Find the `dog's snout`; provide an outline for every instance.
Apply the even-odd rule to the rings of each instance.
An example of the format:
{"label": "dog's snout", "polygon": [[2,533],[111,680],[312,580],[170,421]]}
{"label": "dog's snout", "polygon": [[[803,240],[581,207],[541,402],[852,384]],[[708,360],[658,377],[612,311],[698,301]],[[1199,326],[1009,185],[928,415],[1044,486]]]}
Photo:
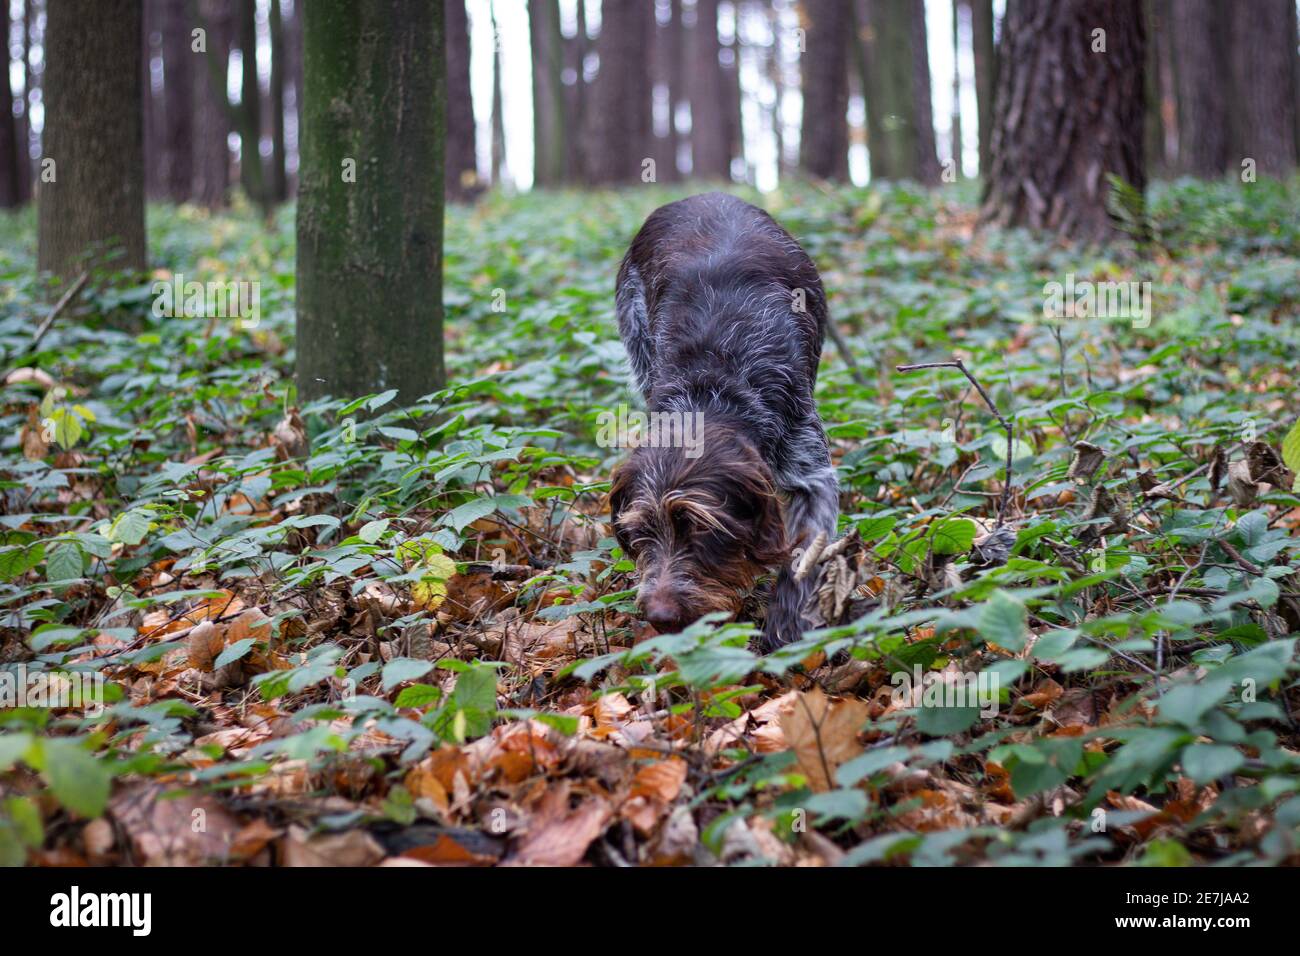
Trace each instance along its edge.
{"label": "dog's snout", "polygon": [[667,632],[679,630],[682,614],[681,608],[669,598],[657,594],[651,596],[645,603],[644,613],[647,620],[660,632]]}

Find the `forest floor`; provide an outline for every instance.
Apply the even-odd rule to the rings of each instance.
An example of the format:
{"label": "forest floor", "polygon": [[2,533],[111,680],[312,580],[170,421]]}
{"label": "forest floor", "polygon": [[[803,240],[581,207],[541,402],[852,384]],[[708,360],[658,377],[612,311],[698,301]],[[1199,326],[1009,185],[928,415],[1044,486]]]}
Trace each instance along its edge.
{"label": "forest floor", "polygon": [[[616,263],[645,214],[677,194],[662,190],[499,197],[448,212],[446,263],[448,389],[406,409],[381,394],[299,406],[293,393],[293,209],[268,229],[247,209],[212,217],[191,208],[149,210],[154,277],[259,282],[259,321],[156,315],[151,285],[106,285],[81,294],[32,351],[32,330],[61,292],[33,280],[34,216],[0,219],[0,346],[5,354],[0,465],[0,696],[21,684],[27,706],[0,710],[0,863],[40,863],[840,864],[1296,863],[1300,858],[1300,694],[1294,634],[1300,632],[1299,431],[1300,183],[1156,185],[1141,223],[1151,239],[1089,254],[1020,233],[977,231],[969,184],[938,191],[793,188],[760,200],[812,253],[863,375],[860,383],[828,345],[817,392],[841,478],[847,552],[818,566],[826,627],[774,655],[757,654],[746,622],[701,622],[680,635],[657,635],[635,615],[630,567],[610,536],[605,491],[621,450],[597,444],[603,413],[636,406],[611,312]],[[1108,316],[1043,317],[1055,281],[1073,292],[1140,283]],[[1013,442],[958,369],[897,372],[895,366],[961,358],[1014,428]],[[40,706],[77,681],[103,705]],[[1005,534],[995,532],[1011,457]]]}

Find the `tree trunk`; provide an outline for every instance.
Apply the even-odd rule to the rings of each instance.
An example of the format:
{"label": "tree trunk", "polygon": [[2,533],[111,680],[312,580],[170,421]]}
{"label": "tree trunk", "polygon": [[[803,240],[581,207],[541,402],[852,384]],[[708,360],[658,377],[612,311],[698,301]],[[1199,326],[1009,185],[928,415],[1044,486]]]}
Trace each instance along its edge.
{"label": "tree trunk", "polygon": [[1236,153],[1231,162],[1241,170],[1245,161],[1252,160],[1257,173],[1278,176],[1288,174],[1296,166],[1296,10],[1293,0],[1254,0],[1250,3],[1232,3],[1228,17],[1232,66]]}
{"label": "tree trunk", "polygon": [[961,4],[954,0],[952,7],[952,102],[949,133],[950,153],[954,177],[960,178],[962,174],[963,136],[961,117],[961,74],[959,65],[961,49],[960,39],[961,31]]}
{"label": "tree trunk", "polygon": [[911,0],[908,6],[909,18],[909,33],[911,42],[912,90],[916,128],[915,151],[912,163],[913,174],[920,183],[927,185],[937,185],[940,180],[940,170],[937,158],[933,114],[930,70],[924,0]]}
{"label": "tree trunk", "polygon": [[588,109],[587,145],[585,152],[588,180],[594,184],[607,185],[641,182],[652,134],[650,108],[650,66],[647,39],[653,26],[653,6],[634,0],[606,0],[602,5],[601,29],[596,46],[600,66],[591,88]]}
{"label": "tree trunk", "polygon": [[142,10],[137,0],[59,0],[48,5],[43,50],[46,64],[43,87],[45,118],[38,221],[38,267],[69,278],[85,268],[87,257],[114,270],[143,270],[145,266],[144,167],[142,127]]}
{"label": "tree trunk", "polygon": [[918,119],[915,86],[911,0],[870,0],[865,58],[870,77],[866,87],[871,175],[873,179],[903,179],[916,175],[916,161],[921,152],[918,142]]}
{"label": "tree trunk", "polygon": [[1169,5],[1171,34],[1175,60],[1175,80],[1177,87],[1178,169],[1185,174],[1210,178],[1221,176],[1227,166],[1228,146],[1227,125],[1228,57],[1226,38],[1227,23],[1226,12],[1220,0],[1180,0]]}
{"label": "tree trunk", "polygon": [[739,2],[733,2],[732,9],[734,24],[731,43],[720,47],[720,59],[724,97],[724,113],[727,124],[727,150],[730,168],[738,161],[741,169],[746,169],[742,114],[742,91],[740,79],[740,60],[741,56]]}
{"label": "tree trunk", "polygon": [[698,179],[731,180],[725,108],[724,80],[720,60],[720,44],[717,30],[718,0],[697,0],[694,23],[690,30],[691,46],[689,87],[691,122],[692,177]]}
{"label": "tree trunk", "polygon": [[191,193],[196,202],[210,209],[225,207],[230,180],[230,160],[228,144],[232,113],[225,82],[228,69],[233,23],[231,0],[199,0],[197,8],[205,37],[205,52],[194,52],[195,62],[192,153],[193,182]]}
{"label": "tree trunk", "polygon": [[682,0],[672,0],[669,10],[671,18],[659,28],[659,45],[662,80],[666,94],[667,116],[666,141],[662,149],[665,159],[659,165],[659,179],[665,182],[678,182],[682,177],[678,164],[681,147],[681,138],[677,123],[678,106],[687,99],[684,88],[685,50],[686,33],[682,21]]}
{"label": "tree trunk", "polygon": [[505,161],[505,140],[501,75],[502,71],[500,37],[495,11],[495,4],[490,0],[489,5],[493,38],[493,86],[491,128],[492,138],[491,147],[492,183],[499,188],[504,182],[506,168]]}
{"label": "tree trunk", "polygon": [[[3,67],[0,74],[0,208],[11,209],[21,205],[21,171],[19,163],[19,127],[13,111],[14,98],[10,78],[8,46],[4,48]],[[4,12],[3,24],[7,30],[9,24],[7,8]]]}
{"label": "tree trunk", "polygon": [[268,175],[267,189],[270,200],[275,203],[283,203],[287,198],[287,167],[285,128],[286,48],[279,0],[270,0],[268,20],[271,59],[269,81],[269,103],[271,126],[272,150]]}
{"label": "tree trunk", "polygon": [[166,17],[164,0],[142,0],[141,58],[142,132],[144,147],[144,187],[147,200],[160,201],[169,197],[165,170],[167,144],[164,92],[155,91],[152,80],[154,60],[162,56],[162,30]]}
{"label": "tree trunk", "polygon": [[993,126],[998,68],[997,51],[994,40],[994,18],[992,0],[965,0],[971,14],[979,137],[979,169],[981,177],[987,177],[990,167],[990,146]]}
{"label": "tree trunk", "polygon": [[269,195],[266,188],[266,178],[260,150],[261,122],[261,98],[256,59],[256,0],[238,0],[238,41],[242,65],[241,96],[237,119],[240,139],[239,167],[241,184],[250,201],[263,207],[264,213],[269,211]]}
{"label": "tree trunk", "polygon": [[297,224],[297,384],[304,401],[324,395],[351,397],[392,388],[399,390],[398,403],[409,404],[445,384],[442,338],[442,269],[445,76],[442,0],[375,0],[360,5],[349,0],[312,0],[303,7],[305,88]]}
{"label": "tree trunk", "polygon": [[167,195],[176,203],[185,202],[190,198],[194,180],[193,161],[193,111],[194,93],[193,86],[194,54],[191,50],[191,24],[183,3],[171,2],[165,5],[162,24],[164,80],[165,156],[163,174]]}
{"label": "tree trunk", "polygon": [[842,0],[808,0],[804,7],[806,48],[800,59],[802,76],[803,108],[800,148],[800,167],[808,175],[827,180],[846,181],[848,177],[847,68],[848,47],[845,38],[851,31],[849,8]]}
{"label": "tree trunk", "polygon": [[462,202],[473,198],[479,191],[477,171],[476,130],[470,87],[470,46],[469,25],[464,0],[446,0],[447,92],[446,133],[446,192],[449,199]]}
{"label": "tree trunk", "polygon": [[534,109],[534,185],[544,187],[556,186],[564,182],[566,171],[566,135],[570,132],[566,123],[562,77],[562,37],[560,29],[558,0],[534,0],[529,5],[530,44],[532,56],[532,78]]}
{"label": "tree trunk", "polygon": [[1003,226],[1026,226],[1081,240],[1105,241],[1114,231],[1106,206],[1113,174],[1141,193],[1146,183],[1143,149],[1145,32],[1141,5],[1127,0],[1021,0],[1008,6],[999,53],[1000,73],[990,175],[986,182],[982,219]]}
{"label": "tree trunk", "polygon": [[292,137],[286,131],[286,196],[295,195],[297,190],[297,176],[296,172],[300,138],[303,89],[301,11],[303,0],[296,0],[292,9],[292,15],[284,19],[286,81],[292,93],[292,104],[288,115],[293,116]]}
{"label": "tree trunk", "polygon": [[566,137],[566,174],[569,181],[577,183],[586,181],[583,132],[587,128],[586,109],[587,85],[584,74],[586,59],[590,44],[587,32],[586,7],[585,0],[576,0],[576,30],[572,39],[565,41],[565,71],[573,70],[574,82],[565,89],[566,121],[571,134]]}
{"label": "tree trunk", "polygon": [[22,11],[22,40],[23,89],[21,111],[17,126],[18,149],[19,193],[21,203],[26,203],[32,199],[33,174],[31,160],[31,142],[32,138],[31,111],[33,79],[31,64],[33,5],[36,0],[24,0]]}

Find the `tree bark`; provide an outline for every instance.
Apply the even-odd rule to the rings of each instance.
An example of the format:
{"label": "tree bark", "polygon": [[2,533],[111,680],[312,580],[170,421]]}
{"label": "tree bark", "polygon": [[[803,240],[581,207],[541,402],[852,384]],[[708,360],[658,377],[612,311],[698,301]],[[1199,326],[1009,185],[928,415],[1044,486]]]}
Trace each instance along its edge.
{"label": "tree bark", "polygon": [[534,0],[529,5],[530,46],[532,54],[532,78],[534,110],[534,185],[544,187],[560,185],[566,178],[566,138],[571,132],[566,121],[562,77],[563,55],[558,0]]}
{"label": "tree bark", "polygon": [[48,5],[43,49],[46,64],[43,89],[45,120],[38,220],[38,268],[68,277],[79,273],[89,261],[117,270],[144,270],[145,244],[142,114],[142,10],[137,0],[60,0]]}
{"label": "tree bark", "polygon": [[168,197],[166,174],[166,157],[167,145],[165,106],[165,91],[155,92],[152,81],[154,59],[162,56],[162,28],[167,16],[164,0],[142,0],[142,31],[141,36],[142,52],[140,60],[141,80],[143,141],[145,145],[144,160],[144,179],[145,195],[148,200],[161,201]]}
{"label": "tree bark", "polygon": [[916,161],[921,151],[918,142],[918,117],[915,84],[911,0],[871,0],[868,6],[869,23],[865,58],[870,77],[866,87],[871,175],[873,179],[902,179],[916,176]]}
{"label": "tree bark", "polygon": [[477,173],[476,129],[470,87],[470,46],[469,25],[464,0],[446,0],[447,88],[446,133],[446,194],[449,199],[462,202],[473,198],[480,190]]}
{"label": "tree bark", "polygon": [[225,207],[230,183],[230,162],[228,139],[232,126],[232,112],[225,83],[228,69],[233,23],[231,0],[197,0],[198,20],[205,32],[205,52],[194,52],[195,59],[192,153],[193,181],[191,195],[197,203],[211,209]]}
{"label": "tree bark", "polygon": [[238,0],[238,43],[241,54],[242,71],[241,96],[237,118],[240,141],[239,167],[241,184],[250,202],[260,205],[265,213],[269,211],[270,201],[263,161],[260,153],[261,121],[261,95],[256,60],[256,0]]}
{"label": "tree bark", "polygon": [[292,15],[284,19],[285,64],[286,82],[292,93],[292,105],[289,113],[293,118],[293,135],[286,134],[286,195],[295,195],[297,190],[296,166],[301,127],[301,116],[303,92],[302,45],[301,12],[303,0],[296,0],[293,6]]}
{"label": "tree bark", "polygon": [[576,29],[573,37],[565,41],[564,51],[565,71],[573,70],[574,82],[565,88],[566,122],[571,134],[566,137],[566,174],[569,181],[577,183],[585,181],[584,137],[582,133],[587,127],[586,111],[587,87],[585,76],[585,64],[590,45],[587,29],[586,8],[585,0],[576,0]]}
{"label": "tree bark", "polygon": [[375,0],[360,5],[349,0],[311,0],[303,8],[305,93],[303,105],[302,156],[297,217],[297,382],[300,396],[307,401],[326,394],[347,397],[398,388],[398,403],[410,404],[444,384],[442,333],[442,270],[445,79],[444,13],[442,0]]}
{"label": "tree bark", "polygon": [[1296,165],[1296,9],[1292,0],[1254,0],[1250,3],[1233,3],[1230,9],[1229,22],[1235,125],[1235,152],[1231,163],[1239,168],[1244,161],[1253,160],[1257,173],[1275,176],[1287,175]]}
{"label": "tree bark", "polygon": [[720,59],[720,44],[717,30],[718,0],[697,0],[694,23],[690,30],[691,49],[689,86],[691,125],[692,176],[697,179],[730,181],[731,177],[730,160],[727,138],[724,81]]}
{"label": "tree bark", "polygon": [[990,146],[993,126],[998,68],[997,51],[994,39],[994,18],[992,0],[965,0],[971,14],[979,138],[979,169],[981,177],[986,177],[990,168]]}
{"label": "tree bark", "polygon": [[20,202],[25,203],[32,199],[33,175],[31,160],[31,149],[32,129],[30,116],[32,99],[33,75],[31,64],[33,5],[36,0],[23,0],[21,49],[23,70],[22,110],[17,122],[19,189]]}
{"label": "tree bark", "polygon": [[193,141],[195,134],[193,123],[193,73],[196,55],[191,50],[191,27],[184,3],[175,0],[165,5],[162,25],[164,84],[164,117],[165,121],[163,177],[167,194],[172,201],[182,203],[190,198],[194,180],[193,161]]}
{"label": "tree bark", "polygon": [[501,76],[502,68],[498,26],[495,14],[495,4],[489,0],[489,11],[491,19],[493,39],[493,88],[491,126],[492,140],[491,145],[492,183],[499,188],[504,182],[506,168],[505,161],[505,141]]}
{"label": "tree bark", "polygon": [[1228,147],[1227,97],[1229,81],[1226,8],[1219,0],[1179,0],[1168,5],[1169,21],[1175,64],[1175,79],[1177,92],[1178,164],[1181,172],[1190,175],[1211,178],[1222,175],[1227,165]]}
{"label": "tree bark", "polygon": [[1021,0],[1008,6],[999,53],[1000,74],[990,176],[986,182],[982,220],[1004,226],[1026,226],[1080,240],[1105,241],[1115,232],[1106,206],[1113,174],[1141,193],[1147,183],[1143,151],[1145,34],[1141,5],[1128,0]]}
{"label": "tree bark", "polygon": [[585,156],[588,180],[593,184],[608,185],[642,182],[643,160],[650,158],[652,133],[650,91],[649,39],[653,29],[653,6],[634,0],[606,0],[602,5],[601,29],[596,46],[600,66],[590,91]]}
{"label": "tree bark", "polygon": [[269,81],[269,108],[270,112],[272,148],[268,173],[267,189],[270,200],[275,203],[283,203],[287,198],[287,168],[285,122],[286,53],[284,31],[279,0],[270,0],[268,20],[271,59]]}
{"label": "tree bark", "polygon": [[916,129],[913,163],[914,177],[923,185],[937,185],[940,180],[940,170],[937,157],[933,116],[931,82],[924,0],[911,0],[908,6],[912,72],[912,91]]}
{"label": "tree bark", "polygon": [[[21,188],[21,171],[19,163],[19,124],[16,120],[13,109],[14,99],[10,78],[8,45],[4,48],[3,67],[0,74],[0,208],[13,209],[22,203]],[[9,24],[7,8],[4,12],[3,24],[7,32]]]}
{"label": "tree bark", "polygon": [[804,7],[806,48],[800,58],[802,78],[803,106],[800,146],[800,167],[808,175],[825,180],[846,181],[848,177],[847,68],[848,47],[844,38],[852,32],[848,5],[840,0],[808,0]]}

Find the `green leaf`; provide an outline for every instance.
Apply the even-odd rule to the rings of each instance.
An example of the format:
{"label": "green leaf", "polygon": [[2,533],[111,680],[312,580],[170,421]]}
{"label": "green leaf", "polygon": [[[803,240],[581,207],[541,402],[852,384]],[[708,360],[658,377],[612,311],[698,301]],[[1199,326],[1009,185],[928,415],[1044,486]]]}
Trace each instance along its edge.
{"label": "green leaf", "polygon": [[431,661],[407,658],[397,658],[390,661],[382,668],[382,686],[385,691],[389,690],[401,683],[417,679],[432,670],[434,665]]}
{"label": "green leaf", "polygon": [[1245,757],[1234,747],[1218,744],[1193,744],[1183,748],[1181,760],[1184,772],[1197,784],[1207,784],[1235,771],[1245,762]]}
{"label": "green leaf", "polygon": [[1300,491],[1300,419],[1298,419],[1283,440],[1281,448],[1283,461],[1296,475],[1292,491]]}
{"label": "green leaf", "polygon": [[1002,590],[996,590],[980,610],[978,630],[985,639],[1011,652],[1018,652],[1025,647],[1027,632],[1027,609],[1021,601]]}
{"label": "green leaf", "polygon": [[364,525],[358,532],[358,536],[365,542],[369,544],[373,544],[380,540],[390,523],[388,518],[372,521]]}
{"label": "green leaf", "polygon": [[956,554],[970,551],[978,529],[973,521],[963,517],[949,517],[936,522],[930,534],[932,549],[935,554]]}
{"label": "green leaf", "polygon": [[979,707],[931,707],[921,706],[916,713],[916,726],[919,731],[930,736],[941,737],[962,732],[972,726],[979,717]]}
{"label": "green leaf", "polygon": [[444,517],[443,523],[451,527],[458,533],[470,524],[494,512],[498,506],[493,497],[480,497],[465,503],[455,508]]}
{"label": "green leaf", "polygon": [[213,670],[217,669],[242,658],[250,651],[256,642],[255,638],[245,638],[226,646],[213,663]]}
{"label": "green leaf", "polygon": [[37,566],[45,558],[45,549],[43,544],[33,544],[28,546],[0,548],[0,579],[7,581],[14,580]]}
{"label": "green leaf", "polygon": [[73,738],[44,738],[37,744],[41,752],[42,773],[54,794],[63,806],[83,816],[92,818],[101,815],[107,802],[112,774],[109,764],[98,759]]}
{"label": "green leaf", "polygon": [[75,580],[81,577],[84,571],[84,559],[80,547],[70,542],[62,542],[54,545],[49,551],[46,560],[46,579],[51,582]]}
{"label": "green leaf", "polygon": [[393,704],[399,708],[418,708],[425,707],[438,702],[443,695],[440,688],[425,684],[414,684],[401,690]]}

